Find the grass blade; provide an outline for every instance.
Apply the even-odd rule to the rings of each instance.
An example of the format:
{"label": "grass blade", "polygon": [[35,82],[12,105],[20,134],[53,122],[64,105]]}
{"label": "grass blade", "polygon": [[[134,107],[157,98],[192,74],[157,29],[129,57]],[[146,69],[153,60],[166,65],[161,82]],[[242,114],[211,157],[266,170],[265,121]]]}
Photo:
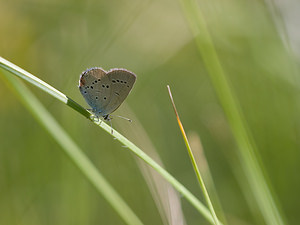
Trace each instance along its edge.
{"label": "grass blade", "polygon": [[219,220],[223,222],[224,225],[228,224],[226,220],[225,214],[219,198],[218,195],[217,191],[209,165],[202,145],[201,140],[198,134],[194,131],[188,131],[187,135],[190,145],[193,150],[195,157],[196,164],[198,165],[199,169],[201,172],[203,179],[210,194],[210,197],[214,205],[214,208],[218,216]]}
{"label": "grass blade", "polygon": [[194,156],[187,138],[187,136],[184,129],[178,114],[172,95],[169,85],[167,85],[168,90],[171,102],[176,115],[176,118],[181,132],[187,149],[195,172],[200,186],[204,195],[205,199],[210,211],[214,221],[214,224],[218,225],[220,224],[215,212],[214,208],[211,201],[208,193],[201,175],[199,170]]}
{"label": "grass blade", "polygon": [[267,224],[272,225],[281,225],[285,224],[284,216],[279,206],[275,200],[274,193],[271,192],[271,186],[264,172],[263,166],[260,162],[259,156],[256,147],[248,129],[244,118],[237,100],[231,89],[228,81],[220,62],[202,13],[196,1],[194,0],[180,0],[181,4],[188,22],[195,37],[196,44],[205,64],[216,92],[226,115],[239,149],[238,153],[243,170],[247,178],[256,201]]}

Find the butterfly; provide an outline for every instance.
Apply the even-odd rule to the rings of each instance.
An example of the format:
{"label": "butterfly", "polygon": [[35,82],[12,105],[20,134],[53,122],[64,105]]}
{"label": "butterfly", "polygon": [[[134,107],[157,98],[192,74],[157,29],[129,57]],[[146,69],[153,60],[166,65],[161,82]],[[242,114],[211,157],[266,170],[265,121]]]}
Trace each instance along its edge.
{"label": "butterfly", "polygon": [[80,76],[79,83],[79,89],[84,98],[88,104],[91,108],[91,112],[97,117],[103,117],[105,121],[110,119],[109,115],[117,109],[124,101],[132,89],[134,84],[136,80],[136,75],[132,72],[125,69],[117,69],[119,68],[112,69],[106,72],[103,68],[96,67],[85,70]]}

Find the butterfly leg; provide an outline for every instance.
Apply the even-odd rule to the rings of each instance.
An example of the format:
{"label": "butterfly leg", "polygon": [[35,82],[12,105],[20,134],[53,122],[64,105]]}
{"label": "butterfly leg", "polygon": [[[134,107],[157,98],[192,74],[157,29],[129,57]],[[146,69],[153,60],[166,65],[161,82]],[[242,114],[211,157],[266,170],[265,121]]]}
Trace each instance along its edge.
{"label": "butterfly leg", "polygon": [[98,125],[101,125],[102,120],[98,117],[100,116],[93,115],[92,114],[90,118],[94,121],[94,122],[99,123],[100,120],[100,124]]}
{"label": "butterfly leg", "polygon": [[[93,109],[85,109],[88,111],[92,114],[90,117],[94,122],[99,122],[100,119],[98,115],[97,117],[94,113]],[[100,123],[101,125],[101,121],[102,121],[101,119]]]}
{"label": "butterfly leg", "polygon": [[111,127],[111,134],[113,134],[113,131],[111,119],[109,119],[109,120]]}
{"label": "butterfly leg", "polygon": [[110,115],[107,115],[103,117],[105,121],[106,120],[109,121],[111,126],[111,134],[113,134],[113,131],[111,119],[109,116]]}

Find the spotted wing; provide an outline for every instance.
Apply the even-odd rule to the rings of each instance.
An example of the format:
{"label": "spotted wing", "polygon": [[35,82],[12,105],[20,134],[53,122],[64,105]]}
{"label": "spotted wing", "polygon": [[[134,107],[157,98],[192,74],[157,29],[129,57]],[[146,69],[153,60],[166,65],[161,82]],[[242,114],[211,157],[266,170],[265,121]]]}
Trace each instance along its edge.
{"label": "spotted wing", "polygon": [[133,73],[127,70],[123,69],[113,69],[107,72],[107,74],[108,80],[109,78],[110,88],[109,86],[110,93],[109,102],[108,100],[105,106],[104,104],[104,109],[103,114],[107,115],[115,111],[123,102],[126,98],[130,92],[136,80],[136,75]]}
{"label": "spotted wing", "polygon": [[103,112],[105,108],[105,105],[107,105],[108,97],[110,94],[109,86],[108,88],[107,85],[109,81],[106,71],[101,68],[99,68],[95,67],[87,70],[82,73],[80,77],[79,86],[80,91],[83,96],[88,104],[91,106],[93,112],[98,116],[104,116]]}

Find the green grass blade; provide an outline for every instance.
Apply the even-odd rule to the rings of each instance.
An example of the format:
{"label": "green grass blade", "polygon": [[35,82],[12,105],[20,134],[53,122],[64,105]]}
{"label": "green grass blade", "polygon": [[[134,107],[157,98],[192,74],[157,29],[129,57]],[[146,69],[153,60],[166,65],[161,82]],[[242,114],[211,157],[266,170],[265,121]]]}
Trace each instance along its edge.
{"label": "green grass blade", "polygon": [[34,85],[51,95],[64,103],[67,103],[67,99],[66,95],[65,95],[48,84],[31,74],[19,67],[10,62],[5,59],[1,57],[0,56],[0,61],[1,67],[23,79],[30,83]]}
{"label": "green grass blade", "polygon": [[77,103],[71,99],[69,98],[64,94],[48,84],[40,79],[21,68],[1,57],[0,58],[0,66],[4,69],[27,81],[28,82],[41,89],[50,95],[62,102],[68,105],[80,113],[84,116],[88,118],[90,118],[90,113]]}
{"label": "green grass blade", "polygon": [[107,200],[120,216],[127,224],[134,225],[141,225],[143,224],[140,220],[121,197],[96,168],[82,151],[71,138],[45,108],[33,94],[20,81],[13,77],[5,73],[4,74],[7,80],[14,91],[18,97],[26,107],[33,115],[37,120],[49,133],[53,137],[84,175],[93,185],[102,196]]}
{"label": "green grass blade", "polygon": [[193,150],[195,157],[196,164],[197,164],[202,175],[204,181],[205,181],[207,189],[210,194],[210,197],[214,205],[214,207],[219,219],[224,225],[228,225],[228,223],[220,200],[217,191],[213,177],[206,157],[199,135],[194,131],[190,131],[187,135],[190,145]]}
{"label": "green grass blade", "polygon": [[220,62],[208,30],[203,16],[196,1],[194,0],[180,0],[181,4],[195,38],[198,49],[202,57],[222,106],[226,115],[239,148],[238,152],[243,170],[246,175],[252,191],[266,223],[270,225],[281,225],[285,224],[283,215],[278,204],[277,205],[271,190],[271,186],[267,181],[253,140],[247,128],[246,122],[240,109],[238,102],[231,89],[228,81]]}
{"label": "green grass blade", "polygon": [[[213,219],[208,209],[188,190],[180,183],[170,174],[157,163],[146,154],[139,148],[118,132],[114,129],[112,134],[111,131],[111,127],[106,124],[106,123],[94,120],[91,118],[91,114],[81,106],[51,86],[42,81],[31,74],[11,63],[1,57],[0,58],[0,66],[15,75],[21,78],[26,80],[34,85],[38,87],[59,100],[63,102],[77,111],[84,116],[88,118],[96,124],[102,128],[117,140],[123,144],[135,154],[149,165],[155,170],[163,177],[184,197],[196,208],[209,222],[213,224]],[[95,170],[92,174],[91,178],[95,178]],[[75,153],[79,155],[83,155],[83,153]],[[80,168],[82,166],[76,165]]]}
{"label": "green grass blade", "polygon": [[213,218],[214,222],[214,224],[218,225],[220,224],[214,209],[213,205],[211,201],[200,172],[197,165],[194,155],[192,151],[184,129],[178,114],[172,95],[169,85],[167,85],[168,90],[172,105],[175,112],[177,121],[184,140],[190,158],[200,186],[201,188],[207,204]]}

